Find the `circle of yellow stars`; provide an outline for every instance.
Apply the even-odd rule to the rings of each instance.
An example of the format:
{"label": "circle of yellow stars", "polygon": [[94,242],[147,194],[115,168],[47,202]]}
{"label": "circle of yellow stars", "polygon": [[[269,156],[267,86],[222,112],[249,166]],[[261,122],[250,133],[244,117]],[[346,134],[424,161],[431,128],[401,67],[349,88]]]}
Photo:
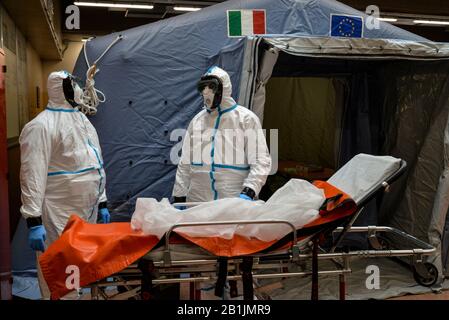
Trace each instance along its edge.
{"label": "circle of yellow stars", "polygon": [[[355,32],[355,24],[353,20],[349,18],[345,18],[339,22],[338,29],[340,35],[343,36],[348,37],[352,36]],[[350,30],[348,31],[350,32],[345,32],[344,27],[345,27],[346,31],[347,31],[349,27]]]}

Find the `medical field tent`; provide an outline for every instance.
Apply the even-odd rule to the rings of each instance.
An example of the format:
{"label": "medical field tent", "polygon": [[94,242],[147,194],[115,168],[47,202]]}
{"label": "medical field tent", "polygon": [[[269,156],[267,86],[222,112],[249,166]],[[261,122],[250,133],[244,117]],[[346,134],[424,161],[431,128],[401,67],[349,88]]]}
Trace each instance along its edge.
{"label": "medical field tent", "polygon": [[[231,0],[202,10],[90,40],[78,59],[75,74],[83,79],[89,64],[97,59],[118,36],[123,36],[98,62],[99,71],[95,77],[95,86],[105,94],[106,101],[99,106],[98,113],[90,118],[99,134],[106,169],[108,202],[116,221],[130,219],[138,197],[170,198],[176,171],[171,155],[179,153],[183,130],[202,108],[202,100],[196,88],[197,81],[211,66],[218,65],[230,74],[233,86],[233,96],[238,103],[254,111],[267,131],[267,139],[276,163],[294,162],[335,171],[357,154],[390,155],[407,161],[407,171],[383,198],[372,203],[359,223],[369,225],[385,225],[395,227],[437,247],[438,254],[431,261],[443,272],[448,267],[449,223],[445,228],[449,199],[449,44],[436,43],[366,15],[336,1],[328,0]],[[282,180],[273,173],[264,191],[267,195]],[[278,129],[276,140],[269,129]]]}

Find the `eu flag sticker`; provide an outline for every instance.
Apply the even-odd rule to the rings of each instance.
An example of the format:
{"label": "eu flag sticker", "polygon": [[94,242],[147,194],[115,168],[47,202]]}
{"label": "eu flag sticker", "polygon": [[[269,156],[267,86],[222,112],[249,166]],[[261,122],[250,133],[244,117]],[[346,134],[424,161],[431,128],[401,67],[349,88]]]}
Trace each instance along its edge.
{"label": "eu flag sticker", "polygon": [[341,15],[331,14],[331,37],[342,37],[363,38],[363,31],[364,25],[362,17],[356,16]]}

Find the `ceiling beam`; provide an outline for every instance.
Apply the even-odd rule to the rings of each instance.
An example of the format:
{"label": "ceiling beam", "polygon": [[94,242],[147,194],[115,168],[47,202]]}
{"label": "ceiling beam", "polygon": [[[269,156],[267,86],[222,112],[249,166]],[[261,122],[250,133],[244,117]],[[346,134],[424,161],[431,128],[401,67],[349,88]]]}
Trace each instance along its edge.
{"label": "ceiling beam", "polygon": [[38,1],[20,0],[3,0],[2,3],[15,23],[43,60],[62,60],[62,47],[60,31],[56,25],[56,19],[60,19],[57,10],[51,18],[42,0]]}

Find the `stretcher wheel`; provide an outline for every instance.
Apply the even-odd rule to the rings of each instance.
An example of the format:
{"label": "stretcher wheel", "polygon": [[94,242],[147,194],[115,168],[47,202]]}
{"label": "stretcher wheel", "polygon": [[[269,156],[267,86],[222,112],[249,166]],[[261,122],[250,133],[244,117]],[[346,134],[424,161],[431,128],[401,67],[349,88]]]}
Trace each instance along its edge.
{"label": "stretcher wheel", "polygon": [[419,284],[423,286],[430,287],[436,283],[438,279],[438,269],[431,263],[426,262],[422,264],[427,270],[427,274],[425,275],[420,274],[416,269],[416,267],[413,268],[413,274],[415,281]]}

